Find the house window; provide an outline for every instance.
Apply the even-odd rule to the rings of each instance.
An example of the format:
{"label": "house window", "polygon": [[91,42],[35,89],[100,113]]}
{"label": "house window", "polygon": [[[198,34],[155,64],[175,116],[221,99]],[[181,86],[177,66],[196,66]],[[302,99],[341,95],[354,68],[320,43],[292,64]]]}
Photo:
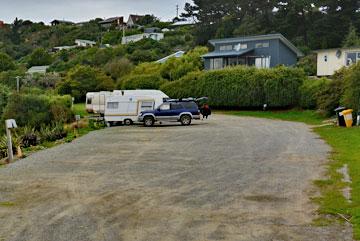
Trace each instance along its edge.
{"label": "house window", "polygon": [[213,58],[215,59],[210,59],[210,69],[222,69],[223,67],[223,59],[221,58]]}
{"label": "house window", "polygon": [[245,44],[238,43],[240,44],[238,44],[233,48],[237,51],[244,50],[248,48],[248,46],[245,42]]}
{"label": "house window", "polygon": [[261,57],[255,58],[255,64],[256,68],[270,68],[270,63],[271,57],[269,56],[267,57]]}
{"label": "house window", "polygon": [[233,47],[232,45],[223,45],[221,46],[220,47],[220,51],[230,51],[234,48]]}
{"label": "house window", "polygon": [[262,42],[264,43],[259,43],[255,44],[255,48],[268,48],[269,47],[269,43],[267,42]]}
{"label": "house window", "polygon": [[118,109],[119,105],[119,102],[108,102],[107,104],[107,108],[110,109]]}
{"label": "house window", "polygon": [[149,110],[153,109],[154,102],[150,101],[144,101],[143,103],[142,101],[141,108],[141,109],[145,110],[143,109],[149,109]]}
{"label": "house window", "polygon": [[355,63],[360,60],[360,58],[356,58],[358,57],[358,53],[347,53],[346,56],[347,62],[346,60],[346,65],[349,66]]}

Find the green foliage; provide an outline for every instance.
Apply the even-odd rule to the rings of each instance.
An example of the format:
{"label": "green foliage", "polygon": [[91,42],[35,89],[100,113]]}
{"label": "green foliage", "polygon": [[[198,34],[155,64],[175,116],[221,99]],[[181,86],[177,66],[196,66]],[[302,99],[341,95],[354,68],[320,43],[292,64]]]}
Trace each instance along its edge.
{"label": "green foliage", "polygon": [[140,74],[142,75],[137,75],[131,76],[127,78],[123,81],[121,85],[122,89],[159,89],[159,88],[164,82],[164,81],[159,74]]}
{"label": "green foliage", "polygon": [[316,76],[317,72],[317,58],[316,54],[312,54],[304,57],[299,60],[296,66],[299,68],[301,68],[305,71],[306,75],[311,76]]}
{"label": "green foliage", "polygon": [[39,49],[35,49],[29,57],[28,63],[28,67],[36,66],[40,66],[49,65],[52,63],[52,57],[46,50],[42,48],[37,48]]}
{"label": "green foliage", "polygon": [[111,79],[117,80],[123,77],[131,72],[134,67],[133,65],[128,59],[124,58],[119,58],[121,59],[115,59],[107,63],[104,67],[105,73],[110,76],[113,78]]}
{"label": "green foliage", "polygon": [[16,66],[15,65],[14,60],[8,55],[4,53],[0,52],[0,72],[11,70],[14,70]]}
{"label": "green foliage", "polygon": [[317,96],[317,107],[321,112],[323,115],[328,116],[332,116],[334,113],[334,109],[335,109],[341,105],[341,100],[343,96],[344,92],[344,84],[343,80],[339,79],[335,79],[328,84],[324,85],[322,89],[318,92]]}
{"label": "green foliage", "polygon": [[8,98],[10,94],[10,90],[7,86],[0,84],[0,116],[2,115],[3,111],[3,110],[7,104]]}
{"label": "green foliage", "polygon": [[354,25],[352,24],[350,24],[349,31],[347,35],[344,40],[343,45],[343,47],[349,47],[360,46],[360,39],[356,29]]}
{"label": "green foliage", "polygon": [[[305,74],[302,70],[294,68],[279,67],[272,69],[258,69],[250,67],[245,67],[241,66],[234,68],[229,68],[221,70],[204,72],[200,74],[195,73],[191,73],[179,80],[164,85],[160,88],[173,98],[180,98],[192,96],[208,96],[210,100],[210,104],[215,107],[237,108],[246,107],[256,108],[261,107],[266,103],[270,107],[274,107],[279,108],[295,106],[298,104],[299,96],[299,88],[302,84],[305,78]],[[191,79],[196,77],[196,80]]]}
{"label": "green foliage", "polygon": [[346,87],[346,89],[344,95],[344,104],[348,107],[353,109],[356,111],[360,111],[360,63],[356,63],[358,64],[353,65],[347,70],[346,71],[344,75],[344,80]]}
{"label": "green foliage", "polygon": [[76,101],[81,101],[85,100],[86,92],[97,91],[114,90],[114,84],[113,80],[100,70],[89,66],[76,66],[69,71],[64,81],[58,85],[57,89],[60,95],[68,94],[74,97]]}
{"label": "green foliage", "polygon": [[71,99],[69,96],[65,97],[40,95],[24,94],[12,94],[8,100],[8,103],[4,110],[2,120],[9,119],[16,119],[18,126],[29,126],[38,128],[42,125],[47,125],[55,121],[58,122],[62,121],[65,122],[69,121],[71,117],[71,112],[70,108],[71,104]]}
{"label": "green foliage", "polygon": [[300,102],[299,104],[301,108],[306,109],[316,109],[318,106],[318,99],[320,94],[324,89],[328,88],[328,85],[333,81],[325,78],[317,79],[315,79],[309,78],[305,80],[303,84],[300,88]]}

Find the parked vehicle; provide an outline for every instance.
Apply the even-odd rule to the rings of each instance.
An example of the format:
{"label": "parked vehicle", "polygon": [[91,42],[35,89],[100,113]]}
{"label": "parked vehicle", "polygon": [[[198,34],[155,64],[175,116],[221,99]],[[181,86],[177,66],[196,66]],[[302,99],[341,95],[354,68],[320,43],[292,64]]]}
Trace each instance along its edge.
{"label": "parked vehicle", "polygon": [[165,99],[169,99],[169,97],[161,91],[157,90],[114,90],[113,92],[107,91],[95,92],[91,92],[87,93],[86,98],[86,109],[88,113],[100,114],[102,117],[105,113],[105,107],[107,98],[113,96],[126,96],[130,97],[143,96],[147,96],[151,97],[158,96]]}
{"label": "parked vehicle", "polygon": [[107,96],[104,115],[104,119],[108,126],[118,123],[122,123],[126,125],[130,125],[138,121],[138,116],[141,112],[153,110],[159,106],[169,98],[166,95],[160,91],[151,92],[153,91],[146,92],[150,95],[137,96],[138,92],[132,92],[133,95],[129,95],[131,91],[126,95],[112,95],[108,97]]}
{"label": "parked vehicle", "polygon": [[154,110],[142,111],[139,115],[138,120],[148,127],[153,126],[155,122],[160,121],[166,121],[179,122],[183,125],[190,125],[193,119],[197,120],[200,119],[200,112],[197,104],[192,100],[171,100],[164,103]]}

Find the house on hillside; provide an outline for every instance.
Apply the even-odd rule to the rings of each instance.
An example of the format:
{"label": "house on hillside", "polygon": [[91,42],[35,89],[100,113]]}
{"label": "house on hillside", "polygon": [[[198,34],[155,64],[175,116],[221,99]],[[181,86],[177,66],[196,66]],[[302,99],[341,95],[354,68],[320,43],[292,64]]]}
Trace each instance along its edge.
{"label": "house on hillside", "polygon": [[138,25],[139,25],[138,22],[138,21],[145,16],[141,15],[136,15],[133,14],[129,15],[129,17],[127,23],[127,27],[130,28],[134,27]]}
{"label": "house on hillside", "polygon": [[303,56],[302,52],[281,34],[270,34],[268,35],[263,35],[242,37],[210,40],[210,44],[214,47],[214,51],[202,56],[204,58],[206,70],[221,69],[230,66],[241,65],[254,66],[258,68],[271,68],[279,65],[292,66],[296,64],[299,57]]}
{"label": "house on hillside", "polygon": [[46,74],[47,70],[50,67],[48,66],[34,66],[30,68],[29,68],[26,73],[30,75],[37,74]]}
{"label": "house on hillside", "polygon": [[351,66],[351,65],[360,61],[360,47],[353,47],[349,48],[326,49],[314,51],[317,53],[317,76],[329,76],[333,75],[337,71],[341,69],[341,68]]}
{"label": "house on hillside", "polygon": [[115,17],[109,18],[99,22],[100,25],[105,28],[108,29],[113,26],[117,28],[120,28],[126,25],[124,22],[124,17],[122,16],[120,17]]}
{"label": "house on hillside", "polygon": [[148,38],[152,39],[156,41],[159,41],[163,39],[164,38],[164,34],[162,33],[142,33],[144,34],[139,34],[128,36],[123,37],[122,40],[122,44],[128,44],[133,42],[137,42],[143,39]]}
{"label": "house on hillside", "polygon": [[179,19],[178,21],[174,21],[174,23],[170,25],[173,27],[191,26],[196,24],[196,20],[193,18],[190,18],[186,19]]}
{"label": "house on hillside", "polygon": [[179,51],[175,53],[165,57],[161,59],[156,61],[156,63],[160,63],[162,64],[168,61],[169,59],[174,58],[178,58],[182,57],[185,53],[185,51]]}
{"label": "house on hillside", "polygon": [[62,25],[74,25],[75,23],[70,21],[60,20],[54,20],[51,22],[51,26]]}
{"label": "house on hillside", "polygon": [[75,44],[79,47],[92,47],[96,45],[96,42],[95,41],[85,40],[80,39],[76,39],[75,42]]}

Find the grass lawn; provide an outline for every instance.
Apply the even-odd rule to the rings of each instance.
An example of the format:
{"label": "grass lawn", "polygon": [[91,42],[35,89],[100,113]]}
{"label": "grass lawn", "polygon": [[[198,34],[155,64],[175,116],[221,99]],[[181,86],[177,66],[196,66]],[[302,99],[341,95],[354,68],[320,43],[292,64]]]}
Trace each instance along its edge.
{"label": "grass lawn", "polygon": [[314,111],[310,111],[308,110],[304,111],[298,110],[293,110],[289,111],[228,111],[223,113],[230,114],[231,114],[239,116],[248,116],[261,118],[278,119],[282,120],[291,121],[303,122],[310,125],[320,125],[325,119],[318,114]]}
{"label": "grass lawn", "polygon": [[85,104],[83,103],[77,103],[79,104],[74,104],[73,106],[73,110],[74,114],[79,115],[83,118],[83,117],[88,116],[88,113],[86,111]]}
{"label": "grass lawn", "polygon": [[[360,241],[360,128],[356,127],[352,128],[344,128],[333,126],[324,126],[322,127],[314,127],[313,130],[327,142],[332,148],[331,160],[328,166],[328,174],[329,178],[325,180],[319,180],[314,183],[320,187],[322,196],[313,200],[319,204],[319,213],[324,214],[322,218],[315,220],[314,224],[321,225],[325,225],[332,222],[344,222],[346,217],[353,225],[354,237]],[[292,110],[290,111],[262,112],[263,111],[232,111],[224,113],[240,116],[249,116],[263,118],[267,118],[303,122],[312,125],[320,125],[324,119],[313,111],[304,111]],[[342,196],[342,189],[348,185],[342,181],[343,176],[336,171],[341,168],[347,163],[352,181],[350,185],[352,190],[351,195],[351,204]]]}

